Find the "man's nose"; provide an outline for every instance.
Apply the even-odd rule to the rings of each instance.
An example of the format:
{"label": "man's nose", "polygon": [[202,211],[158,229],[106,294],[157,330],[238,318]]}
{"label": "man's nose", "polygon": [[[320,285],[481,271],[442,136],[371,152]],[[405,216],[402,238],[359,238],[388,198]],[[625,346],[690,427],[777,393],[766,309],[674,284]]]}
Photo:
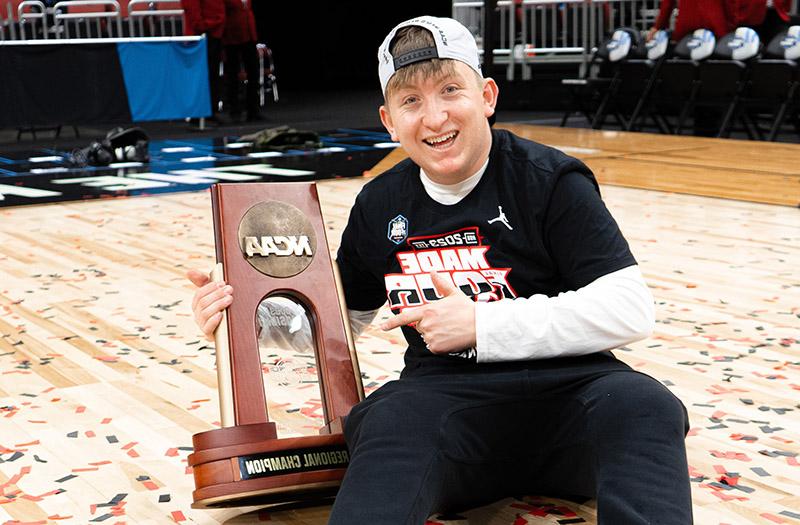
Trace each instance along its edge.
{"label": "man's nose", "polygon": [[441,128],[449,118],[448,111],[445,104],[440,101],[432,100],[427,103],[425,109],[423,116],[423,123],[428,129],[437,130]]}

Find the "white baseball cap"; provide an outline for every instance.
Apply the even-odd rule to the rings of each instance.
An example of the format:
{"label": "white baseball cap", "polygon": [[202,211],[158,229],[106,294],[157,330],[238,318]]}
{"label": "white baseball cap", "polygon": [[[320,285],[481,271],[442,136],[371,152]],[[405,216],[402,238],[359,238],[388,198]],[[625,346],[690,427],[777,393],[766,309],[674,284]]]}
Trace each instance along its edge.
{"label": "white baseball cap", "polygon": [[[394,27],[384,40],[378,50],[379,70],[379,75],[382,91],[385,95],[387,84],[397,70],[414,63],[436,58],[443,59],[453,59],[465,63],[482,76],[480,65],[480,58],[475,38],[466,27],[454,19],[428,16],[422,16],[405,21]],[[389,50],[397,31],[406,26],[417,26],[430,30],[436,46],[414,50],[396,57],[391,54]]]}

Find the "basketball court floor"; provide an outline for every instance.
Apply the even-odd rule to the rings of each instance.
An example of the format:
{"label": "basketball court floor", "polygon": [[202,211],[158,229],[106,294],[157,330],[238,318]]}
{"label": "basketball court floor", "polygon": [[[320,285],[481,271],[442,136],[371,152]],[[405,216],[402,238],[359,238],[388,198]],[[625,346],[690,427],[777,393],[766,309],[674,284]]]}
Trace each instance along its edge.
{"label": "basketball court floor", "polygon": [[[211,269],[215,259],[208,186],[215,181],[317,180],[330,250],[335,253],[353,198],[367,180],[405,155],[374,129],[325,131],[325,153],[260,158],[225,142],[150,144],[157,154],[151,166],[118,166],[109,171],[64,173],[63,151],[37,151],[0,159],[0,379],[0,522],[11,524],[105,523],[109,524],[226,523],[325,524],[327,506],[269,513],[255,508],[192,510],[193,477],[187,462],[193,434],[220,426],[213,347],[200,336],[190,314],[192,287],[183,275],[188,268]],[[686,442],[697,525],[800,524],[800,170],[798,145],[508,124],[497,124],[583,159],[598,176],[605,201],[629,241],[657,303],[657,327],[651,338],[614,351],[619,358],[666,384],[686,404],[692,423]],[[307,353],[262,353],[270,416],[282,437],[315,433],[323,423],[313,356]],[[527,493],[457,515],[431,516],[430,524],[508,525],[596,523],[594,502],[565,501]],[[399,375],[404,347],[400,333],[369,328],[356,343],[366,393]]]}

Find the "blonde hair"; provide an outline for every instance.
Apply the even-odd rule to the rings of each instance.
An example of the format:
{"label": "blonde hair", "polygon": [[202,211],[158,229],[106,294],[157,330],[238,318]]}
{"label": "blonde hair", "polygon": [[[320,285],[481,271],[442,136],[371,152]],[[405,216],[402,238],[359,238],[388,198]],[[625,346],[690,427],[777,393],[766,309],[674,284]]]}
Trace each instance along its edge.
{"label": "blonde hair", "polygon": [[[454,59],[434,59],[420,61],[398,69],[387,84],[384,95],[387,100],[393,91],[410,84],[419,76],[424,77],[439,78],[450,75],[455,73]],[[437,46],[428,29],[417,26],[407,26],[398,30],[390,46],[390,51],[393,56],[398,56],[415,50]],[[473,70],[478,86],[482,87],[482,77]]]}

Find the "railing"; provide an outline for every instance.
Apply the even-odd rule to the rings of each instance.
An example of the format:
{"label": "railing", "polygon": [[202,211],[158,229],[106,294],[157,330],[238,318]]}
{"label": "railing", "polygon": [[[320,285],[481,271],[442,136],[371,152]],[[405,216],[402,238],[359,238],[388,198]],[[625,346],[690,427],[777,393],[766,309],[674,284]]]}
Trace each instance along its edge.
{"label": "railing", "polygon": [[[14,12],[12,4],[9,1],[2,10],[0,8],[0,41],[11,40],[16,40],[16,25],[14,22]],[[6,13],[4,18],[3,9]]]}
{"label": "railing", "polygon": [[[493,42],[493,63],[506,66],[506,78],[513,81],[519,69],[523,80],[531,79],[531,64],[541,62],[575,63],[585,67],[592,51],[617,27],[626,26],[644,30],[651,27],[658,13],[660,0],[498,0],[494,18],[499,38]],[[480,48],[484,48],[484,1],[453,1],[453,17],[467,26],[476,37]]]}
{"label": "railing", "polygon": [[54,24],[53,29],[56,34],[57,38],[87,38],[110,37],[123,37],[119,3],[115,0],[71,0],[56,3],[53,8],[54,16]]}
{"label": "railing", "polygon": [[[52,5],[52,0],[26,0],[20,1],[0,0],[0,42],[21,43],[43,40],[82,40],[94,38],[160,37],[179,38],[183,35],[184,11],[180,6],[180,0],[102,0],[63,0]],[[127,18],[122,16],[126,7],[128,14]]]}
{"label": "railing", "polygon": [[129,35],[141,37],[146,36],[177,36],[181,34],[184,23],[184,10],[173,8],[181,3],[176,0],[131,0],[128,5],[128,21]]}
{"label": "railing", "polygon": [[26,28],[30,27],[29,37],[34,39],[40,36],[46,40],[48,37],[48,27],[45,7],[44,3],[38,0],[25,0],[19,4],[18,10],[19,29],[22,41],[27,39]]}

